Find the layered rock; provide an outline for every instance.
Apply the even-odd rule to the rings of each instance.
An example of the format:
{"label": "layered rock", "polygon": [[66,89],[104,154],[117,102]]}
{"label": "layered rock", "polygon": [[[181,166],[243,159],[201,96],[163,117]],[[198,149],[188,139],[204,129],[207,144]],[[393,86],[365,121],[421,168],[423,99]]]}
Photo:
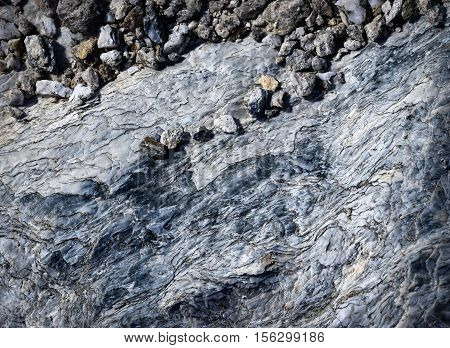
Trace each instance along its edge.
{"label": "layered rock", "polygon": [[[386,327],[447,327],[449,302],[448,147],[449,76],[447,66],[449,31],[431,26],[424,18],[393,34],[382,44],[374,43],[331,64],[330,71],[317,75],[306,71],[324,90],[302,99],[298,73],[274,64],[278,52],[248,37],[244,42],[201,45],[186,55],[184,61],[158,72],[149,68],[124,72],[100,91],[98,97],[81,105],[45,98],[23,108],[27,121],[18,121],[20,110],[12,109],[0,119],[0,268],[0,326],[99,327],[231,326]],[[252,89],[263,108],[289,103],[277,117],[251,117],[246,97]],[[251,18],[258,16],[247,3],[263,9],[265,1],[243,1],[239,8]],[[16,74],[0,76],[0,87],[5,90],[15,83]],[[86,84],[98,85],[94,68],[82,76]],[[191,136],[182,144],[173,124]],[[269,83],[260,76],[272,76],[279,84]],[[167,7],[167,17],[177,11]]]}

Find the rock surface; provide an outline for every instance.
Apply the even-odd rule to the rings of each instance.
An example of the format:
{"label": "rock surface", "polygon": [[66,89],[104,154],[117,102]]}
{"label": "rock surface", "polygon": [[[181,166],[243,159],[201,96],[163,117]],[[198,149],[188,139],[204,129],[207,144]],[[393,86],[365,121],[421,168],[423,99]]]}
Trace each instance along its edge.
{"label": "rock surface", "polygon": [[[99,92],[99,97],[79,107],[63,100],[53,105],[47,98],[25,108],[28,122],[19,122],[8,116],[0,117],[0,326],[99,327],[231,326],[386,327],[448,327],[450,241],[448,219],[449,75],[447,65],[450,30],[430,27],[424,18],[388,38],[383,44],[373,44],[332,64],[331,71],[342,71],[347,82],[312,100],[299,98],[295,73],[273,64],[277,52],[248,38],[242,43],[204,44],[189,53],[183,62],[159,72],[147,68],[130,75],[125,71]],[[291,108],[264,122],[250,117],[244,99],[260,75],[274,75],[290,96]],[[189,144],[166,157],[165,147],[156,140],[158,133],[175,122],[190,131],[209,133],[220,113],[230,115],[244,128],[241,134],[220,133]],[[244,1],[237,11],[248,18],[255,15]],[[6,83],[5,75],[0,77],[0,87]]]}
{"label": "rock surface", "polygon": [[72,95],[72,90],[66,87],[61,83],[56,81],[46,80],[41,80],[36,82],[36,94],[40,95],[41,96],[46,96],[64,98],[68,98]]}

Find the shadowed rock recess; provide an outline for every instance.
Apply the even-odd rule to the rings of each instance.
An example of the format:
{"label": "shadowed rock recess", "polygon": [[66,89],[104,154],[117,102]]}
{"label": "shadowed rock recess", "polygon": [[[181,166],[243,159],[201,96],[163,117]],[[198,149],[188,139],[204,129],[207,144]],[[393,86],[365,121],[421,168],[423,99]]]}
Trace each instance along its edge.
{"label": "shadowed rock recess", "polygon": [[[0,56],[0,109],[0,326],[7,327],[444,327],[450,326],[449,133],[449,26],[445,14],[449,2],[426,1],[280,1],[111,1],[109,8],[101,1],[50,1],[0,1],[0,41],[7,54]],[[53,39],[65,48],[69,74],[62,68]],[[40,20],[30,24],[23,18],[37,6]],[[128,32],[134,33],[129,50],[126,41]],[[20,58],[10,51],[15,47],[22,52]],[[290,13],[297,22],[285,18]]]}

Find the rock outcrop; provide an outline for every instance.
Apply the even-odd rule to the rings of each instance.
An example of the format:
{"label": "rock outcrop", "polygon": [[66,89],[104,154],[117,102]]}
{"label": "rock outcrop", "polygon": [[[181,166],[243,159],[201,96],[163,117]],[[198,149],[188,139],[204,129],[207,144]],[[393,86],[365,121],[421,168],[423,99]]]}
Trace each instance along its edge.
{"label": "rock outcrop", "polygon": [[[373,42],[330,63],[328,72],[303,74],[277,65],[278,50],[248,37],[242,42],[205,43],[191,50],[180,63],[159,71],[149,68],[125,70],[84,104],[45,98],[19,109],[10,106],[0,120],[0,325],[10,327],[33,326],[64,327],[266,326],[367,327],[444,327],[449,325],[450,269],[449,196],[449,77],[448,66],[449,27],[435,28],[423,17],[378,44]],[[257,18],[269,1],[241,2],[234,12],[241,20]],[[342,1],[343,11],[349,12],[348,35],[358,39],[362,15]],[[327,35],[303,41],[321,57],[334,50]],[[98,78],[108,73],[108,68],[92,69],[82,77],[87,85],[98,87]],[[145,20],[154,40],[166,39],[155,16]],[[1,92],[14,88],[19,77],[13,73],[0,76]],[[328,17],[332,9],[325,0],[315,0],[313,8],[319,16]],[[260,76],[271,76],[279,83],[272,92],[259,87]],[[58,5],[58,12],[64,24],[73,29],[72,17]],[[190,1],[186,16],[201,11],[203,2]],[[277,10],[275,2],[265,12],[263,25],[271,25],[272,12]],[[246,98],[253,89],[256,102],[252,118]],[[169,19],[178,11],[169,6],[164,12]],[[129,17],[117,4],[115,15]],[[181,142],[180,132],[171,130],[182,129],[188,139]],[[321,90],[308,90],[313,80]],[[85,95],[81,85],[76,88],[77,96]],[[324,62],[316,59],[314,63],[320,71]],[[289,31],[282,22],[278,32]],[[201,33],[202,18],[195,29]]]}

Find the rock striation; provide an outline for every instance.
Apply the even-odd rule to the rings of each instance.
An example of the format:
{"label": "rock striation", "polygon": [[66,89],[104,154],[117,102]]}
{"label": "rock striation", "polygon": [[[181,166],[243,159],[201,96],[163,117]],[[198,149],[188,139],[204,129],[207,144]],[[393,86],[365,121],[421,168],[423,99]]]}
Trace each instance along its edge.
{"label": "rock striation", "polygon": [[[378,44],[374,43],[333,63],[329,71],[342,73],[347,81],[310,100],[300,97],[297,73],[275,65],[276,50],[249,38],[240,43],[205,44],[189,52],[182,63],[161,71],[146,69],[123,74],[102,89],[97,97],[81,105],[44,98],[26,108],[26,122],[7,116],[0,118],[0,299],[0,322],[2,326],[95,327],[233,326],[416,327],[448,327],[450,238],[448,220],[448,147],[449,77],[447,63],[449,39],[448,26],[439,30],[422,19]],[[274,118],[256,119],[247,111],[246,93],[255,89],[259,97],[270,93],[257,86],[261,77],[273,76],[290,96],[289,107]],[[181,127],[192,138],[182,146],[178,146]],[[230,126],[232,119],[241,131]]]}
{"label": "rock striation", "polygon": [[[4,327],[294,327],[446,327],[450,324],[449,143],[449,24],[442,4],[433,2],[364,2],[344,0],[332,4],[326,0],[177,1],[112,1],[109,7],[93,1],[35,1],[1,6],[0,37],[5,69],[0,77],[0,325]],[[69,28],[70,40],[56,40],[50,21],[40,30],[27,20],[23,3],[31,3],[39,14]],[[57,54],[73,46],[73,60],[63,69]],[[79,13],[88,13],[85,24],[76,20]]]}

